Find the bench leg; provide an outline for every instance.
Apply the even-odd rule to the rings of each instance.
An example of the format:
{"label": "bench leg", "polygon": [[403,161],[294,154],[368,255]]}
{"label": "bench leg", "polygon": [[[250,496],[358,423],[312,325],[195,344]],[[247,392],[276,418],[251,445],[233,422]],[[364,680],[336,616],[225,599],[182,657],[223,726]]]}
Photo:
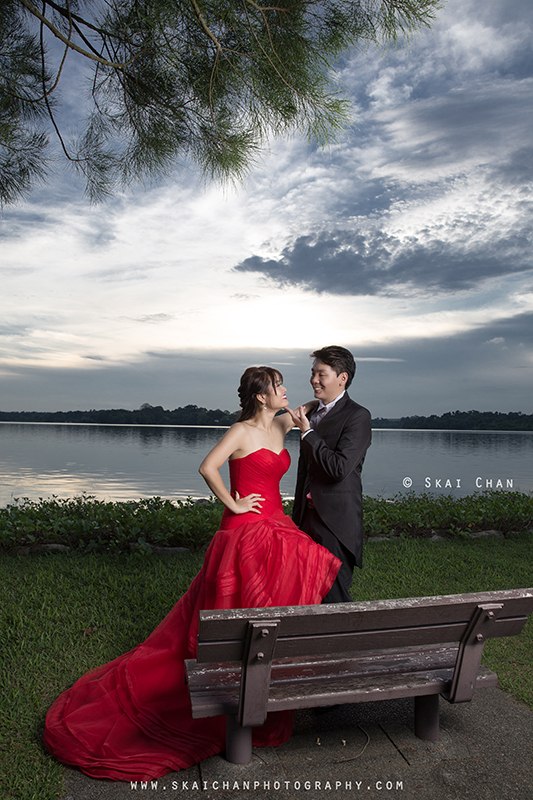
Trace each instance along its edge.
{"label": "bench leg", "polygon": [[415,716],[414,725],[414,731],[416,736],[422,740],[431,741],[438,741],[440,733],[439,730],[439,694],[433,694],[435,695],[415,696],[414,701]]}
{"label": "bench leg", "polygon": [[251,761],[252,755],[252,727],[241,727],[238,723],[236,717],[227,714],[226,719],[226,747],[225,752],[227,761],[238,764],[247,764]]}

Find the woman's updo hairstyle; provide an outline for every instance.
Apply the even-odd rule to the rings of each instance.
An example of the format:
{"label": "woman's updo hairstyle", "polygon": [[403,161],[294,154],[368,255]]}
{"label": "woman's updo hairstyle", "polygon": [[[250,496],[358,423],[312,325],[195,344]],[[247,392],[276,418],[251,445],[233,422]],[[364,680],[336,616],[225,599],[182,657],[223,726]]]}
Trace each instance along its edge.
{"label": "woman's updo hairstyle", "polygon": [[265,366],[250,367],[243,373],[238,390],[241,409],[242,409],[237,421],[245,421],[252,418],[256,415],[258,407],[257,395],[268,395],[272,389],[276,390],[276,382],[283,382],[283,376],[279,371],[273,368]]}

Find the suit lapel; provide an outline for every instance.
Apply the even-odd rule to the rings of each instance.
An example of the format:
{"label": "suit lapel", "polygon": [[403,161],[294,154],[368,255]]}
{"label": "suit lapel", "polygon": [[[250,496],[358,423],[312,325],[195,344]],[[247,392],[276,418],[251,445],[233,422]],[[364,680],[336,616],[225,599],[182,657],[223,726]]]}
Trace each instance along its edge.
{"label": "suit lapel", "polygon": [[342,399],[338,401],[335,405],[323,418],[316,427],[317,432],[324,432],[335,425],[336,421],[342,413],[350,399],[346,392]]}

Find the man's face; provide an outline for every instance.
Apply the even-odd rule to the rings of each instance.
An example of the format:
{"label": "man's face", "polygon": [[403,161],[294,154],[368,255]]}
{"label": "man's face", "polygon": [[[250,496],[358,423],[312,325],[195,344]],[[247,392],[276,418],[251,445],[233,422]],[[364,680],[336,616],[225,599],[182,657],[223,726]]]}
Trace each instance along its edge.
{"label": "man's face", "polygon": [[313,389],[315,398],[319,399],[326,405],[330,403],[334,400],[344,391],[348,376],[345,371],[338,376],[333,368],[317,359],[312,365],[310,382]]}

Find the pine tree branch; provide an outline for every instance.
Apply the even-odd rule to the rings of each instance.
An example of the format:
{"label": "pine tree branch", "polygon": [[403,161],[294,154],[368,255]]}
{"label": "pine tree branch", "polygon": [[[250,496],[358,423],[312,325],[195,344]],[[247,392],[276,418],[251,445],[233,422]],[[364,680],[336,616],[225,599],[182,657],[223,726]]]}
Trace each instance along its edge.
{"label": "pine tree branch", "polygon": [[213,42],[218,52],[223,52],[223,49],[219,42],[208,26],[195,0],[190,0],[193,9],[196,16],[199,21],[204,32]]}
{"label": "pine tree branch", "polygon": [[[49,145],[46,129],[54,130],[65,157],[84,173],[92,197],[104,196],[113,186],[162,176],[181,163],[181,155],[203,167],[204,175],[217,178],[242,177],[270,131],[277,135],[300,131],[324,145],[348,122],[346,100],[336,99],[328,71],[340,54],[352,48],[393,41],[396,37],[428,26],[443,0],[171,0],[0,0],[0,19],[2,43],[0,82],[5,98],[0,135],[0,161],[6,177],[0,176],[0,203],[26,193],[45,170],[39,168]],[[78,145],[62,138],[57,118],[58,88],[68,77],[71,50],[91,64],[91,107],[87,123],[80,123]],[[49,35],[62,43],[57,60],[44,49]],[[18,151],[22,154],[19,162],[1,151]]]}
{"label": "pine tree branch", "polygon": [[61,41],[69,48],[74,50],[84,56],[105,66],[119,70],[125,70],[125,68],[135,61],[139,54],[133,56],[128,61],[121,63],[111,62],[94,53],[82,48],[70,39],[62,34],[61,31],[48,20],[45,15],[41,14],[36,7],[31,4],[28,0],[19,0],[33,16],[37,18],[40,22],[50,30],[53,35]]}
{"label": "pine tree branch", "polygon": [[[47,89],[46,85],[45,70],[45,52],[43,30],[44,32],[44,25],[41,21],[40,32],[41,60],[42,60],[42,79],[43,93],[42,100],[44,100],[48,113],[50,119],[62,148],[65,156],[69,161],[73,162],[77,161],[69,153],[55,119],[50,105],[49,98],[50,93]],[[66,54],[67,48],[64,57],[65,58]]]}

